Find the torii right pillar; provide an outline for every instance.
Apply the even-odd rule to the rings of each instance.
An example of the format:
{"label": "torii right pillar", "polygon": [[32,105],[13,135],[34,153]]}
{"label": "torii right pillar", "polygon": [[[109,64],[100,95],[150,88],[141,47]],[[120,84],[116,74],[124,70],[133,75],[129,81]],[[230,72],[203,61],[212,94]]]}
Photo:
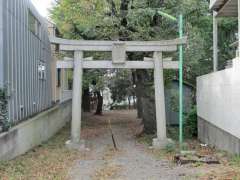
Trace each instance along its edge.
{"label": "torii right pillar", "polygon": [[154,58],[153,56],[154,62],[154,76],[155,96],[156,116],[157,136],[157,138],[153,139],[153,146],[160,149],[165,148],[167,144],[171,142],[171,140],[167,139],[166,130],[166,120],[165,101],[164,87],[163,68],[163,61],[162,52],[154,52]]}

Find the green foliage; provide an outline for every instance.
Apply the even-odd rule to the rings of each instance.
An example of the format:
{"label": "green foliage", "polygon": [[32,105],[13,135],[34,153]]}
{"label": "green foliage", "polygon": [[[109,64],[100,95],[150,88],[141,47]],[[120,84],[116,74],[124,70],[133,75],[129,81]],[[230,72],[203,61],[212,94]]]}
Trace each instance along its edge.
{"label": "green foliage", "polygon": [[128,97],[133,95],[134,93],[134,88],[132,82],[132,78],[131,71],[127,70],[116,70],[111,74],[113,75],[110,79],[110,80],[108,84],[109,89],[111,90],[113,102],[115,102],[119,103],[126,99]]}
{"label": "green foliage", "polygon": [[175,152],[176,148],[176,145],[173,143],[168,143],[165,148],[165,150],[168,154],[169,153]]}
{"label": "green foliage", "polygon": [[94,85],[95,90],[103,91],[101,90],[103,90],[105,86],[104,87],[105,81],[104,77],[105,73],[105,70],[99,70],[93,69],[91,70],[85,70],[83,76],[83,88],[88,88],[90,84],[91,85]]}
{"label": "green foliage", "polygon": [[155,133],[154,135],[152,134],[142,134],[141,136],[137,138],[138,143],[148,145],[146,146],[151,146],[152,144],[152,142],[153,138],[157,138],[156,137]]}
{"label": "green foliage", "polygon": [[106,12],[108,8],[105,0],[101,1],[97,0],[89,0],[91,1],[85,0],[78,1],[74,0],[61,0],[54,8],[51,12],[51,16],[59,28],[60,31],[64,38],[78,39],[82,39],[82,37],[87,37],[90,39],[94,39],[97,30],[95,29],[95,25],[103,19],[103,16]]}
{"label": "green foliage", "polygon": [[168,126],[167,129],[167,137],[171,138],[172,140],[177,141],[179,140],[179,127],[177,126]]}
{"label": "green foliage", "polygon": [[236,167],[240,167],[240,155],[232,155],[232,157],[230,159],[230,163],[231,165]]}
{"label": "green foliage", "polygon": [[[184,79],[195,85],[196,76],[208,73],[212,71],[212,16],[208,7],[210,3],[206,0],[201,0],[197,1],[193,0],[166,0],[162,1],[154,0],[142,0],[126,1],[128,4],[128,10],[121,9],[121,6],[124,0],[80,0],[61,0],[51,12],[51,17],[58,27],[63,37],[73,39],[106,39],[147,40],[157,40],[175,38],[178,36],[177,23],[160,16],[158,11],[162,11],[177,17],[179,13],[184,14],[185,26],[185,33],[188,37],[188,44],[185,49],[184,74]],[[221,69],[224,67],[226,61],[233,57],[234,52],[230,50],[229,45],[234,39],[237,26],[236,20],[230,19],[222,19],[219,23],[220,34],[219,35],[219,47],[220,51],[219,56],[220,61],[219,65]],[[126,18],[127,24],[122,24],[123,18]],[[173,57],[177,58],[175,53]]]}
{"label": "green foliage", "polygon": [[[10,127],[10,125],[8,121],[7,114],[7,102],[6,93],[5,89],[0,89],[0,127],[2,127],[2,131],[7,131]],[[1,129],[0,131],[1,133]]]}
{"label": "green foliage", "polygon": [[186,137],[186,138],[190,138],[197,137],[197,110],[196,106],[193,106],[190,112],[186,115],[185,120],[184,127],[185,125],[184,131],[185,131],[184,133]]}
{"label": "green foliage", "polygon": [[[84,70],[83,79],[83,88],[87,88],[91,85],[95,85],[92,87],[94,87],[96,91],[101,91],[105,88],[106,84],[108,81],[108,77],[106,77],[108,71],[107,70],[99,69],[90,69],[88,70]],[[112,55],[108,52],[86,52],[85,55],[85,57],[92,57],[95,59],[93,60],[110,59],[110,55]]]}
{"label": "green foliage", "polygon": [[[197,136],[198,129],[197,124],[197,109],[195,104],[191,109],[189,113],[185,114],[184,121],[184,137],[188,139],[196,138]],[[177,127],[169,127],[167,128],[168,136],[177,141],[179,137],[179,128]]]}

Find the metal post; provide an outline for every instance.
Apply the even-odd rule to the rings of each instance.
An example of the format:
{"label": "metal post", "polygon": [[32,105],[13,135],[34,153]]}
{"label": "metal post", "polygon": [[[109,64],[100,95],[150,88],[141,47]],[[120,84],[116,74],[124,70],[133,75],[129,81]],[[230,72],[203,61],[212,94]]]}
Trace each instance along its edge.
{"label": "metal post", "polygon": [[[180,45],[179,48],[179,138],[180,146],[183,142],[183,45]],[[183,36],[183,14],[179,15],[179,37],[182,38]]]}

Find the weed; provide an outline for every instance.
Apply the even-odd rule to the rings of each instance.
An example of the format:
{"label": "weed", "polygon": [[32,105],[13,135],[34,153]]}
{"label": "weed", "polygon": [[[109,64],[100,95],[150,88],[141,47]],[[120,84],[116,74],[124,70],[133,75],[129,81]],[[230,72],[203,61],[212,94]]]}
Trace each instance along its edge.
{"label": "weed", "polygon": [[233,155],[230,159],[230,165],[232,165],[236,167],[240,167],[240,155]]}
{"label": "weed", "polygon": [[140,135],[142,136],[137,139],[137,140],[140,144],[144,144],[148,146],[151,146],[152,144],[152,142],[155,137],[155,135],[151,134],[142,134],[144,135]]}

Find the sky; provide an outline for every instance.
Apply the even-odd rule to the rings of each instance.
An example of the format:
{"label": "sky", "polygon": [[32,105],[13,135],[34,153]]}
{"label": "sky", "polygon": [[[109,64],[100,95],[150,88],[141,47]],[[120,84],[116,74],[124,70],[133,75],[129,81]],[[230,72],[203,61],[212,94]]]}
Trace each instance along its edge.
{"label": "sky", "polygon": [[48,17],[48,8],[51,8],[52,6],[52,2],[53,4],[54,0],[31,0],[34,5],[40,14],[44,17]]}

